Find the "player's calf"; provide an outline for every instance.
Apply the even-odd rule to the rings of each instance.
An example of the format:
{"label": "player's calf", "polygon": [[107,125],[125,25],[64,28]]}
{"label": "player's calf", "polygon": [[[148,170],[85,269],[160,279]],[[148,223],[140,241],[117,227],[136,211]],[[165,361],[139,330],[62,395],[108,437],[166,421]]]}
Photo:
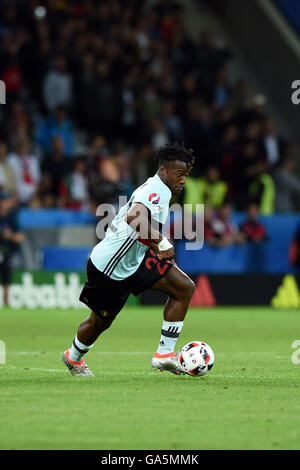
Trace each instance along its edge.
{"label": "player's calf", "polygon": [[162,326],[160,340],[158,348],[152,359],[152,368],[163,370],[177,371],[181,369],[176,355],[174,351],[178,338],[182,330],[186,313],[195,289],[195,284],[188,276],[174,265],[164,278],[153,286],[154,289],[167,293],[169,297],[164,310],[164,318]]}
{"label": "player's calf", "polygon": [[84,345],[92,345],[90,346],[86,346],[87,348],[91,348],[93,344],[101,333],[103,332],[111,326],[113,319],[109,316],[101,316],[93,312],[91,312],[90,316],[85,320],[81,324],[78,330],[77,335],[80,341]]}
{"label": "player's calf", "polygon": [[86,353],[93,347],[95,341],[102,332],[109,328],[113,320],[113,319],[98,316],[93,312],[91,312],[90,316],[82,322],[72,343],[71,347],[65,351],[62,359],[64,363],[69,369],[72,375],[93,375],[89,370],[86,365],[83,358]]}

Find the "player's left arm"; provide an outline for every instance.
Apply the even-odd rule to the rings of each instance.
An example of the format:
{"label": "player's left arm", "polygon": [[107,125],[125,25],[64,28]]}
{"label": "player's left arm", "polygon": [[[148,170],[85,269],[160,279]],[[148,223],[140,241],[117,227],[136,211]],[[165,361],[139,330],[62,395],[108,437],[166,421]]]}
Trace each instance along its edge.
{"label": "player's left arm", "polygon": [[156,228],[152,226],[149,220],[151,215],[150,210],[143,204],[137,201],[130,209],[127,213],[125,219],[128,224],[140,235],[140,242],[151,247],[155,251],[157,252],[159,259],[170,259],[174,258],[174,248],[171,244]]}

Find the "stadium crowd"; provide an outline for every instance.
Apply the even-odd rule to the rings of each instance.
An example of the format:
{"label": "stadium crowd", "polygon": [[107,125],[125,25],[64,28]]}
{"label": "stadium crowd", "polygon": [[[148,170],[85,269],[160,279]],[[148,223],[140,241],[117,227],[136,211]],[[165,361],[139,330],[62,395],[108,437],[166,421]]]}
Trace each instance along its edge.
{"label": "stadium crowd", "polygon": [[259,211],[264,214],[296,211],[300,187],[300,180],[295,174],[296,146],[278,134],[274,120],[266,113],[264,96],[252,93],[250,84],[243,78],[232,84],[228,77],[228,63],[234,59],[232,52],[208,31],[203,31],[198,42],[192,40],[184,20],[182,7],[172,0],[159,0],[146,9],[144,1],[47,0],[42,7],[34,0],[4,1],[0,5],[0,78],[6,83],[6,105],[0,107],[0,187],[14,195],[20,205],[36,208],[65,208],[94,210],[102,202],[116,203],[120,194],[129,196],[134,188],[143,183],[155,170],[152,158],[153,152],[168,142],[179,141],[194,149],[196,162],[180,202],[189,203],[205,203],[220,212],[220,220],[228,210],[228,205],[237,210]]}

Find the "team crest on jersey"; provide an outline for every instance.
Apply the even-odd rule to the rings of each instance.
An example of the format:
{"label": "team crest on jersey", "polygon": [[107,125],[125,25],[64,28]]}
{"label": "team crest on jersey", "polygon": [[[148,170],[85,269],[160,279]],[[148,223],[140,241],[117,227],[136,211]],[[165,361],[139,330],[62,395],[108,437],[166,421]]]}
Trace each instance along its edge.
{"label": "team crest on jersey", "polygon": [[149,195],[149,201],[153,204],[158,204],[160,200],[160,196],[157,193],[153,193]]}
{"label": "team crest on jersey", "polygon": [[110,313],[109,312],[105,310],[101,310],[100,313],[103,317],[106,317],[110,315]]}

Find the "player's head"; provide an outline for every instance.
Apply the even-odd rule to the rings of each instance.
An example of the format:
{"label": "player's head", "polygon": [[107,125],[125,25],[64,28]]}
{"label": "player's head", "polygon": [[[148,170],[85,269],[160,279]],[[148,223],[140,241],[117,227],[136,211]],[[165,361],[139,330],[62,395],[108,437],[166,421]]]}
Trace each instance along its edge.
{"label": "player's head", "polygon": [[183,188],[187,177],[193,167],[194,159],[194,155],[192,149],[187,149],[182,145],[176,142],[164,146],[159,149],[155,156],[158,163],[158,173],[163,182],[167,185],[174,194],[179,194]]}

